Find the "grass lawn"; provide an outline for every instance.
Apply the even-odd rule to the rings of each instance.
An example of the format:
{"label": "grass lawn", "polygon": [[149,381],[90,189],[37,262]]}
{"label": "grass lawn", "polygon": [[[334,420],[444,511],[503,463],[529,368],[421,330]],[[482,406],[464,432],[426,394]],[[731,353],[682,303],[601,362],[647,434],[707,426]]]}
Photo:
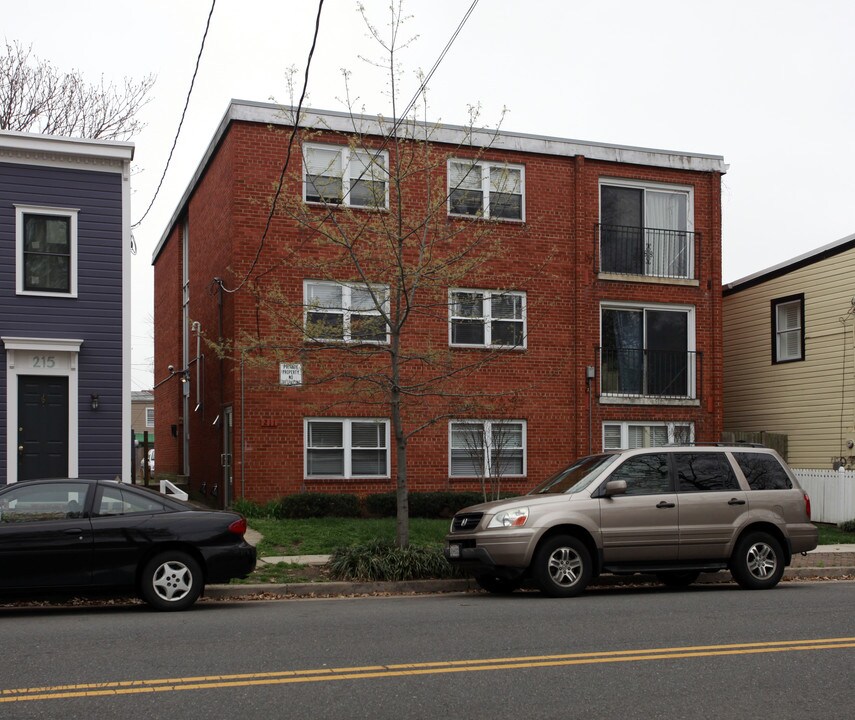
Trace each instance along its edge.
{"label": "grass lawn", "polygon": [[[338,547],[359,545],[378,538],[394,541],[396,534],[396,522],[394,518],[367,519],[341,518],[313,518],[289,520],[251,519],[248,524],[264,537],[258,546],[259,557],[276,556],[330,554]],[[417,545],[442,545],[450,527],[450,519],[439,519],[410,518],[410,542]]]}
{"label": "grass lawn", "polygon": [[819,530],[819,545],[838,544],[855,544],[855,533],[848,533],[841,530],[837,525],[831,524],[826,524],[816,523]]}

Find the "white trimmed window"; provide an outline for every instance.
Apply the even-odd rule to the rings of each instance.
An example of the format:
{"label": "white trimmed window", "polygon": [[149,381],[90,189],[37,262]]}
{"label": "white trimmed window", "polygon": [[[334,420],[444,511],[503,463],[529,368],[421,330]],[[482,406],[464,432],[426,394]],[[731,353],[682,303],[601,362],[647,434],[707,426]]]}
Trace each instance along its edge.
{"label": "white trimmed window", "polygon": [[450,318],[449,343],[454,346],[526,348],[526,296],[525,292],[455,289],[450,291],[449,298]]}
{"label": "white trimmed window", "polygon": [[453,159],[448,161],[448,211],[450,215],[457,215],[509,220],[525,220],[524,185],[524,166],[485,162],[476,162],[465,160]]}
{"label": "white trimmed window", "polygon": [[74,209],[52,207],[16,206],[16,294],[77,296],[77,220],[78,210]]}
{"label": "white trimmed window", "polygon": [[773,320],[773,363],[778,363],[804,360],[804,295],[798,295],[772,300]]}
{"label": "white trimmed window", "polygon": [[389,439],[389,421],[384,419],[348,419],[317,418],[305,420],[304,436],[305,440],[305,478],[365,478],[374,477],[385,478],[390,476]]}
{"label": "white trimmed window", "polygon": [[666,423],[607,422],[603,424],[603,450],[610,450],[629,449],[647,447],[657,447],[672,444],[684,444],[694,442],[694,428],[693,423]]}
{"label": "white trimmed window", "polygon": [[346,146],[305,144],[303,148],[304,170],[303,197],[306,202],[368,208],[388,208],[388,151],[357,150]]}
{"label": "white trimmed window", "polygon": [[145,417],[146,427],[150,428],[154,427],[155,421],[155,411],[154,407],[145,407]]}
{"label": "white trimmed window", "polygon": [[453,477],[491,477],[524,476],[526,472],[526,421],[496,420],[466,420],[449,422],[450,443],[449,474]]}
{"label": "white trimmed window", "polygon": [[306,280],[304,285],[305,331],[308,338],[313,340],[367,343],[388,343],[388,330],[384,317],[388,309],[388,287],[380,285],[364,285]]}

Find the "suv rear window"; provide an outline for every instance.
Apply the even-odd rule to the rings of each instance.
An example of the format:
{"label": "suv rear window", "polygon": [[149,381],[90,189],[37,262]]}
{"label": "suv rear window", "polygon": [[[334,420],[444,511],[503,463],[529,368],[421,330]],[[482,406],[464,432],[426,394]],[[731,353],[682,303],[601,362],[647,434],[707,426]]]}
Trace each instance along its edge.
{"label": "suv rear window", "polygon": [[767,454],[757,453],[733,453],[736,460],[747,480],[751,490],[768,490],[791,489],[792,483],[788,475],[776,457]]}
{"label": "suv rear window", "polygon": [[704,453],[677,453],[673,454],[677,475],[678,491],[683,492],[705,492],[735,490],[739,490],[739,484],[735,474],[729,462],[723,453],[713,452]]}

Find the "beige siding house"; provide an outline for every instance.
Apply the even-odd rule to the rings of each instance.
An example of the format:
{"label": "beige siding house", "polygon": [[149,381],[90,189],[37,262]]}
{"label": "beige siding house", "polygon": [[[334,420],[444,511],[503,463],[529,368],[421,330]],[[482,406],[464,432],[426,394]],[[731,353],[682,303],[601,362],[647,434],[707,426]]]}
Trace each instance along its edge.
{"label": "beige siding house", "polygon": [[787,435],[789,461],[794,468],[837,469],[843,463],[849,469],[855,467],[855,289],[855,234],[776,266],[726,285],[723,291],[724,431],[771,432]]}

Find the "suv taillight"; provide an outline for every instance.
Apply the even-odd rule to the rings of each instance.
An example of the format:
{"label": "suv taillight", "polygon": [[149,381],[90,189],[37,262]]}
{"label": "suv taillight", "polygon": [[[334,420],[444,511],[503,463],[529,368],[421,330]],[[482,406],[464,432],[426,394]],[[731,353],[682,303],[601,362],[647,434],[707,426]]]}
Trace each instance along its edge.
{"label": "suv taillight", "polygon": [[810,499],[807,493],[804,493],[805,508],[808,520],[810,520],[811,516],[811,506]]}
{"label": "suv taillight", "polygon": [[241,517],[233,522],[228,526],[228,532],[242,536],[244,535],[247,529],[247,524],[246,519]]}

